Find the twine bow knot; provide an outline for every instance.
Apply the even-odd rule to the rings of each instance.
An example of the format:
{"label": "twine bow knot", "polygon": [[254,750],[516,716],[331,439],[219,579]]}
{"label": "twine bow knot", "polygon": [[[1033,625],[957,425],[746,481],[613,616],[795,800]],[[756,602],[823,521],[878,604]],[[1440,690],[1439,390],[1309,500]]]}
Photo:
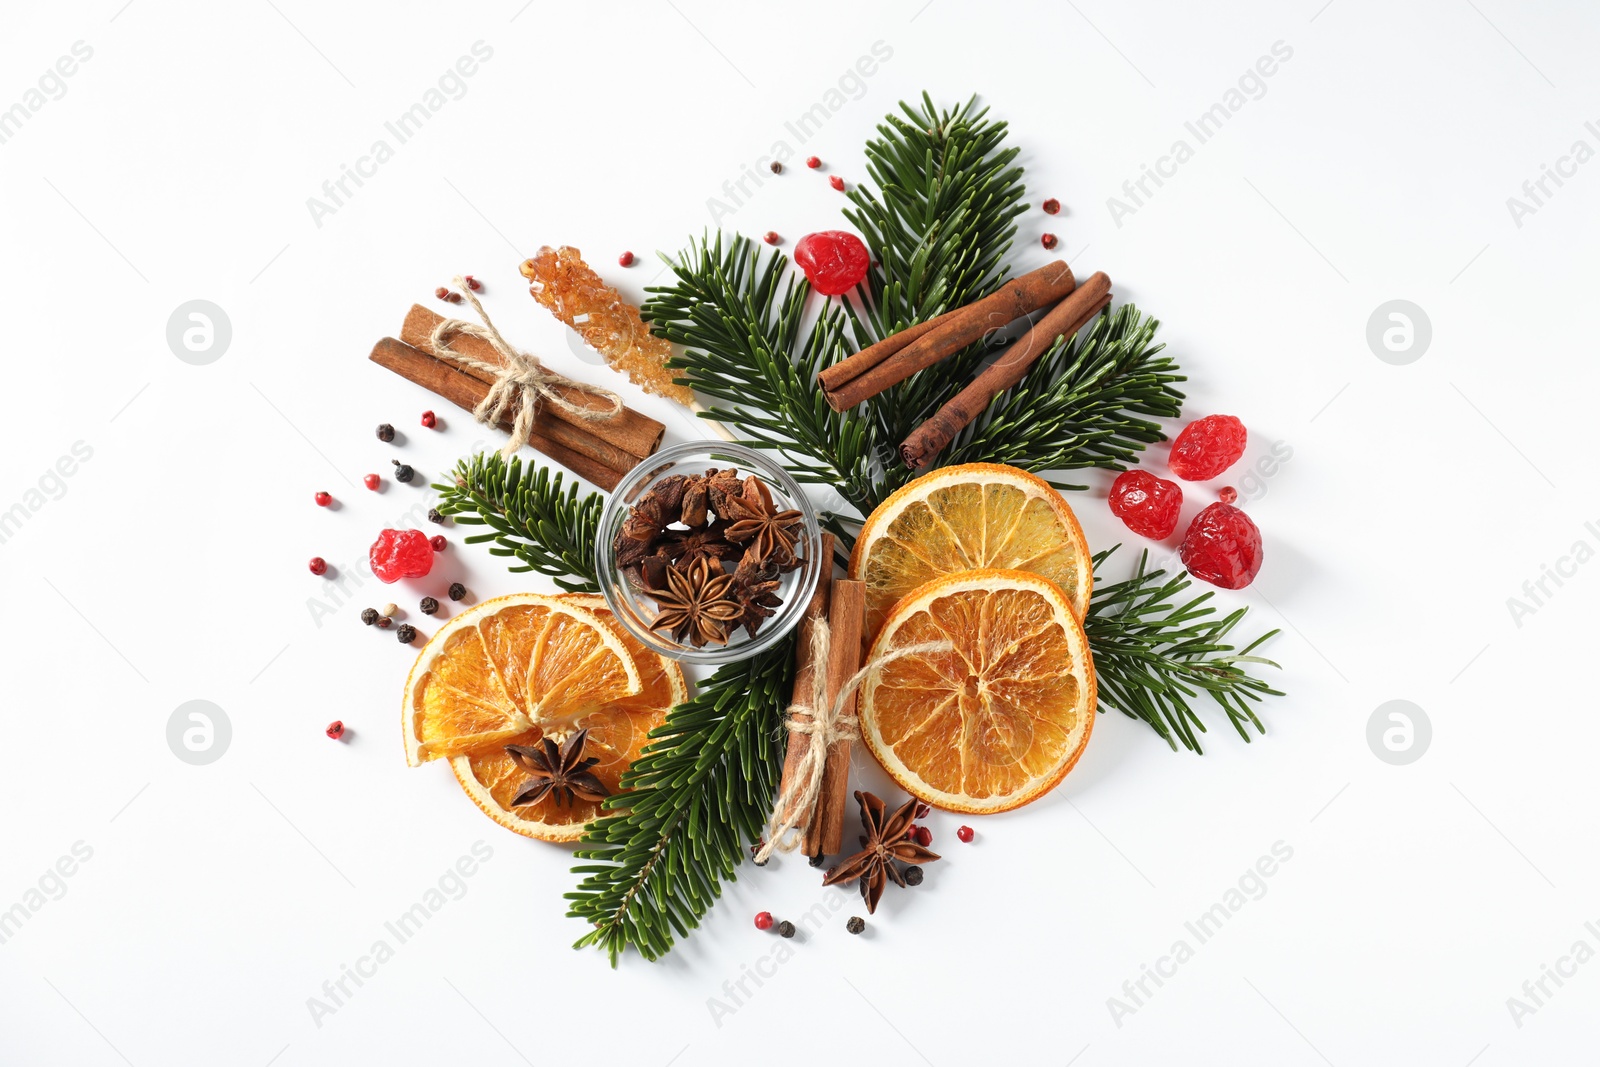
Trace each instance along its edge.
{"label": "twine bow knot", "polygon": [[[514,348],[501,335],[462,276],[453,278],[453,286],[464,295],[481,320],[481,324],[459,319],[440,320],[431,334],[430,345],[436,354],[458,364],[494,375],[494,383],[472,413],[477,421],[494,427],[514,404],[516,408],[510,439],[500,454],[507,460],[528,441],[539,405],[550,404],[587,422],[614,419],[625,409],[620,396],[609,389],[578,381],[544,367],[537,357]],[[485,362],[450,348],[451,339],[465,335],[486,341],[501,359],[497,362]],[[575,391],[607,401],[608,408],[572,402],[563,391]]]}

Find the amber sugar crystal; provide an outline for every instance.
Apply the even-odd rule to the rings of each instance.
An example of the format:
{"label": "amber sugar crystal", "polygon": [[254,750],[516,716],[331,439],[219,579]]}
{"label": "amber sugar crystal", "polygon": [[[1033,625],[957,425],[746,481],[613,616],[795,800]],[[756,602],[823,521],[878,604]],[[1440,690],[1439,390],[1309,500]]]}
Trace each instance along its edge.
{"label": "amber sugar crystal", "polygon": [[610,286],[584,262],[578,249],[566,246],[556,249],[546,246],[520,266],[521,273],[529,279],[531,295],[555,317],[578,332],[585,342],[602,354],[608,365],[648,392],[689,406],[694,398],[689,388],[675,383],[665,363],[672,353],[669,341],[653,335],[640,317],[639,309],[623,300],[617,290]]}

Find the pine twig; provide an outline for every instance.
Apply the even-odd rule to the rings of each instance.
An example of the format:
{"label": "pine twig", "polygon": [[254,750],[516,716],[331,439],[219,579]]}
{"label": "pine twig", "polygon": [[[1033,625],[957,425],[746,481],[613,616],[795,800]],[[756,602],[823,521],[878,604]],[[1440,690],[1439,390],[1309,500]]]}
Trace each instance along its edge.
{"label": "pine twig", "polygon": [[517,559],[512,572],[535,571],[550,577],[565,591],[599,592],[594,555],[603,500],[593,491],[580,499],[575,481],[563,491],[563,475],[546,468],[524,468],[520,456],[506,462],[498,453],[481,453],[458,462],[452,482],[434,485],[441,494],[438,510],[465,526],[488,526],[492,532],[467,536],[467,544],[491,542],[490,554]]}
{"label": "pine twig", "polygon": [[[1175,750],[1181,745],[1198,754],[1202,752],[1197,735],[1206,729],[1191,703],[1201,690],[1208,693],[1224,711],[1240,736],[1248,743],[1251,739],[1247,724],[1263,735],[1265,730],[1252,705],[1268,695],[1283,695],[1264,681],[1247,673],[1245,665],[1279,666],[1275,662],[1252,653],[1280,631],[1272,629],[1240,649],[1226,640],[1248,611],[1242,607],[1217,618],[1210,590],[1179,604],[1177,600],[1192,584],[1182,573],[1168,578],[1162,570],[1146,570],[1148,553],[1142,553],[1132,578],[1096,588],[1085,623],[1096,671],[1100,704],[1147,723]],[[1095,555],[1096,573],[1114,551],[1116,547]]]}

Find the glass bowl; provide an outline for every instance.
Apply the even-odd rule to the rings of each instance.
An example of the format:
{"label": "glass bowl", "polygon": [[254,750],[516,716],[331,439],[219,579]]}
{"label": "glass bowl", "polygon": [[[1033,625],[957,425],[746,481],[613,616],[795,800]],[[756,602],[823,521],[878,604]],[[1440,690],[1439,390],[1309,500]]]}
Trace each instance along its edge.
{"label": "glass bowl", "polygon": [[[687,664],[720,664],[745,659],[775,645],[797,625],[817,585],[822,563],[820,529],[815,509],[794,479],[774,459],[743,446],[705,441],[693,441],[663,449],[628,472],[610,495],[601,514],[596,559],[602,595],[616,620],[635,638],[657,652]],[[637,569],[618,567],[613,543],[634,505],[662,479],[674,475],[703,475],[710,469],[735,468],[741,478],[754,474],[768,486],[777,510],[798,510],[802,515],[795,550],[801,566],[779,576],[778,596],[783,600],[752,638],[742,626],[731,633],[726,644],[698,647],[674,640],[670,633],[649,629],[658,611],[655,601],[645,591]]]}

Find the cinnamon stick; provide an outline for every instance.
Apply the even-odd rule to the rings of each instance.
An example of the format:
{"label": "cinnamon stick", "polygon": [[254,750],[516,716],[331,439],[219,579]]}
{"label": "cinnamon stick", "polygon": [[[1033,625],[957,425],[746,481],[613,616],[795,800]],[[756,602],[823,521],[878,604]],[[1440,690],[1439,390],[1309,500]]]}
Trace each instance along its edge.
{"label": "cinnamon stick", "polygon": [[1066,261],[1057,260],[1007,282],[990,296],[889,337],[820,372],[818,379],[828,404],[836,411],[844,411],[964,348],[990,332],[1040,308],[1052,305],[1074,290],[1076,282]]}
{"label": "cinnamon stick", "polygon": [[[625,408],[614,419],[590,420],[552,405],[540,408],[536,422],[541,435],[624,473],[658,450],[664,431],[663,424],[630,408]],[[431,339],[434,329],[445,317],[420,305],[413,305],[405,318],[400,334],[401,341],[427,354],[450,362],[448,357],[433,350]],[[500,363],[500,358],[486,339],[460,334],[450,341],[450,348],[485,363]],[[598,398],[578,390],[554,386],[554,390],[574,405],[602,410],[610,407]],[[453,363],[457,370],[492,385],[494,376],[489,372]]]}
{"label": "cinnamon stick", "polygon": [[[369,357],[374,362],[468,411],[473,410],[488,393],[489,385],[453,366],[394,338],[383,338],[376,344]],[[607,491],[615,489],[625,471],[612,468],[549,437],[538,430],[529,435],[529,444],[544,455]],[[500,426],[509,431],[511,423],[502,419]]]}
{"label": "cinnamon stick", "polygon": [[[830,642],[827,669],[827,699],[830,705],[837,700],[846,682],[860,669],[865,602],[865,583],[841,578],[833,582],[829,603]],[[828,751],[816,810],[806,829],[802,847],[807,856],[831,855],[840,851],[848,788],[852,742],[848,738],[833,742]],[[855,722],[857,696],[851,694],[841,712],[841,722]]]}
{"label": "cinnamon stick", "polygon": [[[819,558],[821,572],[817,584],[798,625],[798,638],[796,648],[796,666],[791,703],[810,703],[815,681],[815,671],[826,671],[828,664],[815,662],[812,655],[814,630],[817,623],[828,618],[832,580],[834,539],[832,533],[822,532]],[[800,764],[810,741],[810,736],[787,730],[787,742],[780,795],[791,795],[791,785],[800,768]],[[801,722],[809,721],[810,715],[796,713],[795,718]],[[780,813],[785,820],[795,813],[791,807]]]}
{"label": "cinnamon stick", "polygon": [[999,393],[1016,385],[1059,336],[1072,336],[1104,308],[1110,301],[1110,280],[1104,272],[1097,272],[1038,321],[1023,338],[1016,341],[995,361],[977,375],[972,382],[914,431],[900,447],[903,460],[912,469],[920,469],[945,448],[956,435],[986,409]]}

